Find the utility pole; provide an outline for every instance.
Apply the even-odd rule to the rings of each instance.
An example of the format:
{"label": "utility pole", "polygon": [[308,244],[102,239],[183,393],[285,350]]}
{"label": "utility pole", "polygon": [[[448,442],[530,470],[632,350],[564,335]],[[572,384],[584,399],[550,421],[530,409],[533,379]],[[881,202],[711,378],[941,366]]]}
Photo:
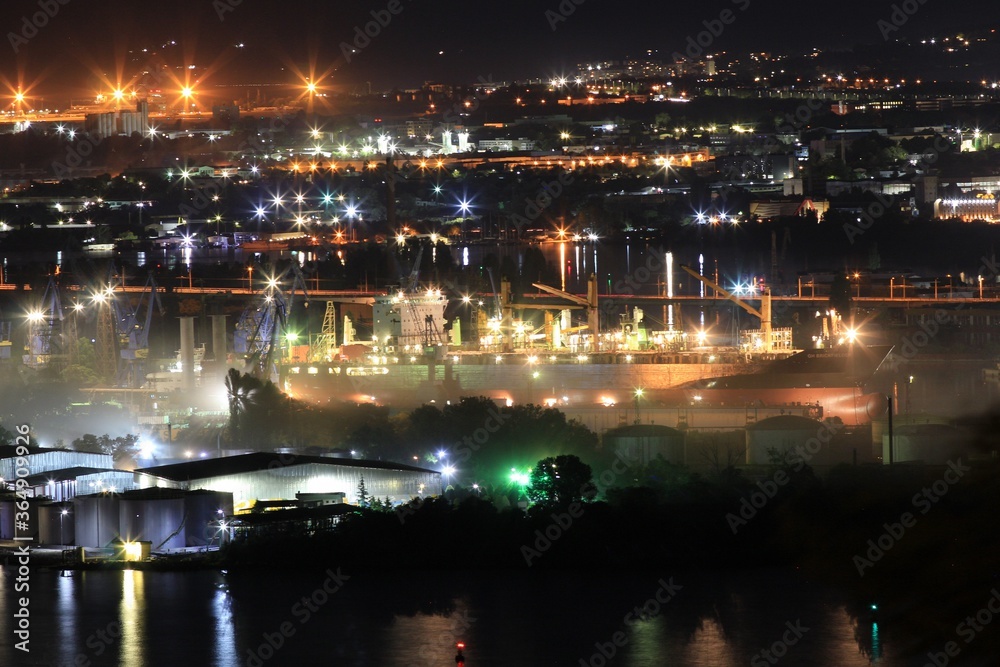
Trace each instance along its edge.
{"label": "utility pole", "polygon": [[886,395],[888,410],[888,421],[889,455],[889,466],[893,465],[894,451],[893,413],[893,399],[891,395]]}

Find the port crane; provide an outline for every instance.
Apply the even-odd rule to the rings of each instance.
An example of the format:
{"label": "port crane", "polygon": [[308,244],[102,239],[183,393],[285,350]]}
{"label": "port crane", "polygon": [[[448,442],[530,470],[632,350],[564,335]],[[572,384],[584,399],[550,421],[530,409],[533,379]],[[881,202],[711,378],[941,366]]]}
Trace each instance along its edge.
{"label": "port crane", "polygon": [[[269,279],[260,299],[250,304],[245,310],[237,323],[234,338],[234,351],[244,357],[246,365],[246,372],[261,380],[269,379],[275,382],[278,378],[276,352],[280,347],[280,340],[286,326],[288,316],[294,305],[295,293],[300,289],[307,302],[309,298],[303,275],[297,265],[293,263],[277,277]],[[281,283],[290,275],[293,283],[287,293],[281,289]]]}
{"label": "port crane", "polygon": [[59,338],[60,324],[65,320],[58,287],[54,276],[50,276],[39,306],[31,310],[27,315],[28,329],[23,360],[24,364],[35,369],[39,369],[52,363],[63,351]]}
{"label": "port crane", "polygon": [[741,308],[753,316],[759,318],[761,322],[761,333],[764,354],[771,354],[774,350],[774,344],[772,330],[772,305],[770,287],[765,287],[761,295],[761,308],[758,310],[693,269],[685,265],[681,265],[681,269]]}
{"label": "port crane", "polygon": [[145,382],[145,362],[149,354],[148,336],[155,306],[162,317],[165,313],[153,275],[150,273],[139,297],[133,306],[126,294],[111,299],[111,306],[113,310],[115,331],[118,340],[119,362],[116,374],[116,385],[120,387],[138,388]]}
{"label": "port crane", "polygon": [[589,329],[593,341],[592,350],[595,352],[599,351],[599,322],[597,278],[595,274],[590,274],[588,278],[587,297],[582,297],[539,283],[532,283],[532,286],[542,291],[570,302],[576,307],[585,309],[587,316],[587,323],[585,327],[576,327],[571,330],[581,330],[585,328]]}

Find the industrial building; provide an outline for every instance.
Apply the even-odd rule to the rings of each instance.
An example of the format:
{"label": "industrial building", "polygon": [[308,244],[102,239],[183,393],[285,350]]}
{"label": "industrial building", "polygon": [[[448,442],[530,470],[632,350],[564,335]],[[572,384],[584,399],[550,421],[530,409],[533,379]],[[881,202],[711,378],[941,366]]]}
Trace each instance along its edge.
{"label": "industrial building", "polygon": [[101,113],[87,114],[85,118],[85,126],[88,132],[96,139],[101,139],[112,136],[121,135],[130,136],[134,134],[146,135],[149,130],[149,118],[148,103],[144,100],[138,102],[134,111],[124,110],[119,110]]}
{"label": "industrial building", "polygon": [[137,470],[137,482],[142,489],[154,487],[189,490],[208,490],[232,493],[235,511],[249,509],[256,500],[279,500],[296,498],[297,494],[328,493],[344,493],[348,504],[358,504],[357,491],[363,477],[367,494],[382,499],[389,497],[392,502],[406,502],[415,497],[437,496],[442,493],[441,473],[413,466],[376,461],[259,452],[230,457],[198,460]]}
{"label": "industrial building", "polygon": [[[17,470],[20,465],[28,475],[21,475],[26,481],[28,485],[27,495],[34,497],[44,496],[56,501],[64,501],[72,499],[77,493],[79,477],[83,475],[100,475],[114,472],[114,461],[111,455],[60,449],[45,449],[30,447],[29,454],[23,457],[17,457],[15,446],[2,446],[0,450],[0,483],[18,478]],[[80,490],[87,494],[91,489],[85,488]]]}
{"label": "industrial building", "polygon": [[[220,545],[222,538],[224,516],[232,514],[232,494],[208,491],[186,491],[175,489],[149,488],[118,494],[103,493],[77,497],[66,516],[70,517],[76,546],[106,548],[118,542],[149,542],[153,551]],[[48,522],[42,521],[41,537],[51,536],[58,528],[51,517]],[[64,524],[61,535],[65,539],[70,532]]]}

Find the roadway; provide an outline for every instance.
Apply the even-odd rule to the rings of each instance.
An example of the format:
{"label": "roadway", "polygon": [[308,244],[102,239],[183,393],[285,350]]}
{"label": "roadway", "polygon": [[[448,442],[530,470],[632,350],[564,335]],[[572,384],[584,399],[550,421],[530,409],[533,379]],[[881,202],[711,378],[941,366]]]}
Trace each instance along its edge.
{"label": "roadway", "polygon": [[[857,304],[872,307],[895,307],[993,305],[1000,303],[1000,290],[984,290],[982,297],[918,296],[914,297],[886,296],[852,296],[852,301]],[[599,294],[599,302],[610,301],[618,303],[663,305],[676,304],[690,304],[707,307],[726,304],[728,300],[721,297],[704,297],[697,295],[675,295],[669,298],[657,295],[615,294]],[[158,284],[157,289],[160,294],[251,296],[263,294],[264,290],[260,288],[194,285],[190,284],[168,287]],[[395,291],[347,290],[308,288],[309,299],[323,299],[343,302],[370,303],[378,296],[385,296]],[[806,307],[825,307],[829,302],[828,295],[787,295],[771,297],[773,302],[783,302]],[[574,306],[551,295],[543,293],[528,293],[518,298],[521,305],[537,304],[541,306],[550,306],[554,309]],[[0,291],[32,291],[29,285],[8,284],[0,284]],[[145,285],[116,286],[115,291],[138,293],[145,291]],[[67,293],[89,292],[92,288],[75,285],[64,285],[60,288]],[[491,293],[481,293],[475,296],[486,303],[493,302],[498,295]],[[742,299],[749,303],[760,302],[759,296]],[[579,294],[580,299],[586,299],[586,294]],[[513,304],[516,310],[520,304]]]}

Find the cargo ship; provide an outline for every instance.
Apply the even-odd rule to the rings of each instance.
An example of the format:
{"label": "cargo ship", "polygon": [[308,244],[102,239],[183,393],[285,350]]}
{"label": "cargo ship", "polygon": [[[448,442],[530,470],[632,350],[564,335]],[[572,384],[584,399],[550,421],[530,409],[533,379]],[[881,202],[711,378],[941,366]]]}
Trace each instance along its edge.
{"label": "cargo ship", "polygon": [[[371,337],[356,337],[350,318],[344,317],[344,345],[333,345],[333,310],[323,319],[326,344],[301,348],[301,354],[280,364],[280,380],[291,395],[315,402],[342,401],[380,403],[404,410],[426,403],[446,404],[468,396],[485,396],[502,404],[529,403],[551,407],[613,406],[633,403],[637,393],[648,407],[727,407],[815,406],[815,416],[836,418],[848,425],[864,425],[883,412],[883,397],[866,385],[891,351],[891,346],[865,346],[854,342],[798,352],[792,350],[790,330],[748,331],[740,348],[709,347],[695,334],[699,346],[692,348],[687,334],[676,330],[646,331],[641,308],[623,315],[620,329],[602,334],[596,351],[593,338],[581,333],[594,325],[574,326],[568,310],[546,318],[545,326],[535,329],[526,321],[496,318],[478,323],[473,336],[477,351],[464,344],[457,319],[445,330],[447,299],[438,289],[419,294],[403,291],[374,299]],[[761,351],[759,338],[769,333],[778,344]]]}
{"label": "cargo ship", "polygon": [[864,425],[886,412],[886,395],[875,390],[872,380],[891,352],[893,346],[870,346],[848,344],[829,348],[806,350],[772,362],[758,372],[710,377],[689,382],[658,397],[665,403],[683,403],[710,406],[740,406],[815,405],[817,417],[838,419],[848,426]]}
{"label": "cargo ship", "polygon": [[[356,336],[350,318],[344,317],[343,345],[332,345],[332,327],[324,326],[326,343],[302,347],[299,355],[280,364],[280,382],[293,396],[316,402],[344,400],[385,404],[404,409],[430,402],[442,404],[469,396],[486,396],[501,404],[526,403],[556,407],[629,403],[637,387],[654,392],[678,387],[688,382],[717,375],[752,372],[764,364],[733,348],[686,348],[687,334],[679,331],[646,332],[640,309],[635,309],[616,331],[602,334],[599,349],[594,351],[593,338],[572,325],[569,310],[549,319],[545,327],[536,329],[525,321],[514,319],[506,326],[499,318],[478,323],[475,350],[464,344],[457,319],[447,332],[444,327],[448,299],[437,289],[421,294],[403,293],[374,299],[371,335]],[[512,331],[510,335],[500,336],[501,329]]]}

